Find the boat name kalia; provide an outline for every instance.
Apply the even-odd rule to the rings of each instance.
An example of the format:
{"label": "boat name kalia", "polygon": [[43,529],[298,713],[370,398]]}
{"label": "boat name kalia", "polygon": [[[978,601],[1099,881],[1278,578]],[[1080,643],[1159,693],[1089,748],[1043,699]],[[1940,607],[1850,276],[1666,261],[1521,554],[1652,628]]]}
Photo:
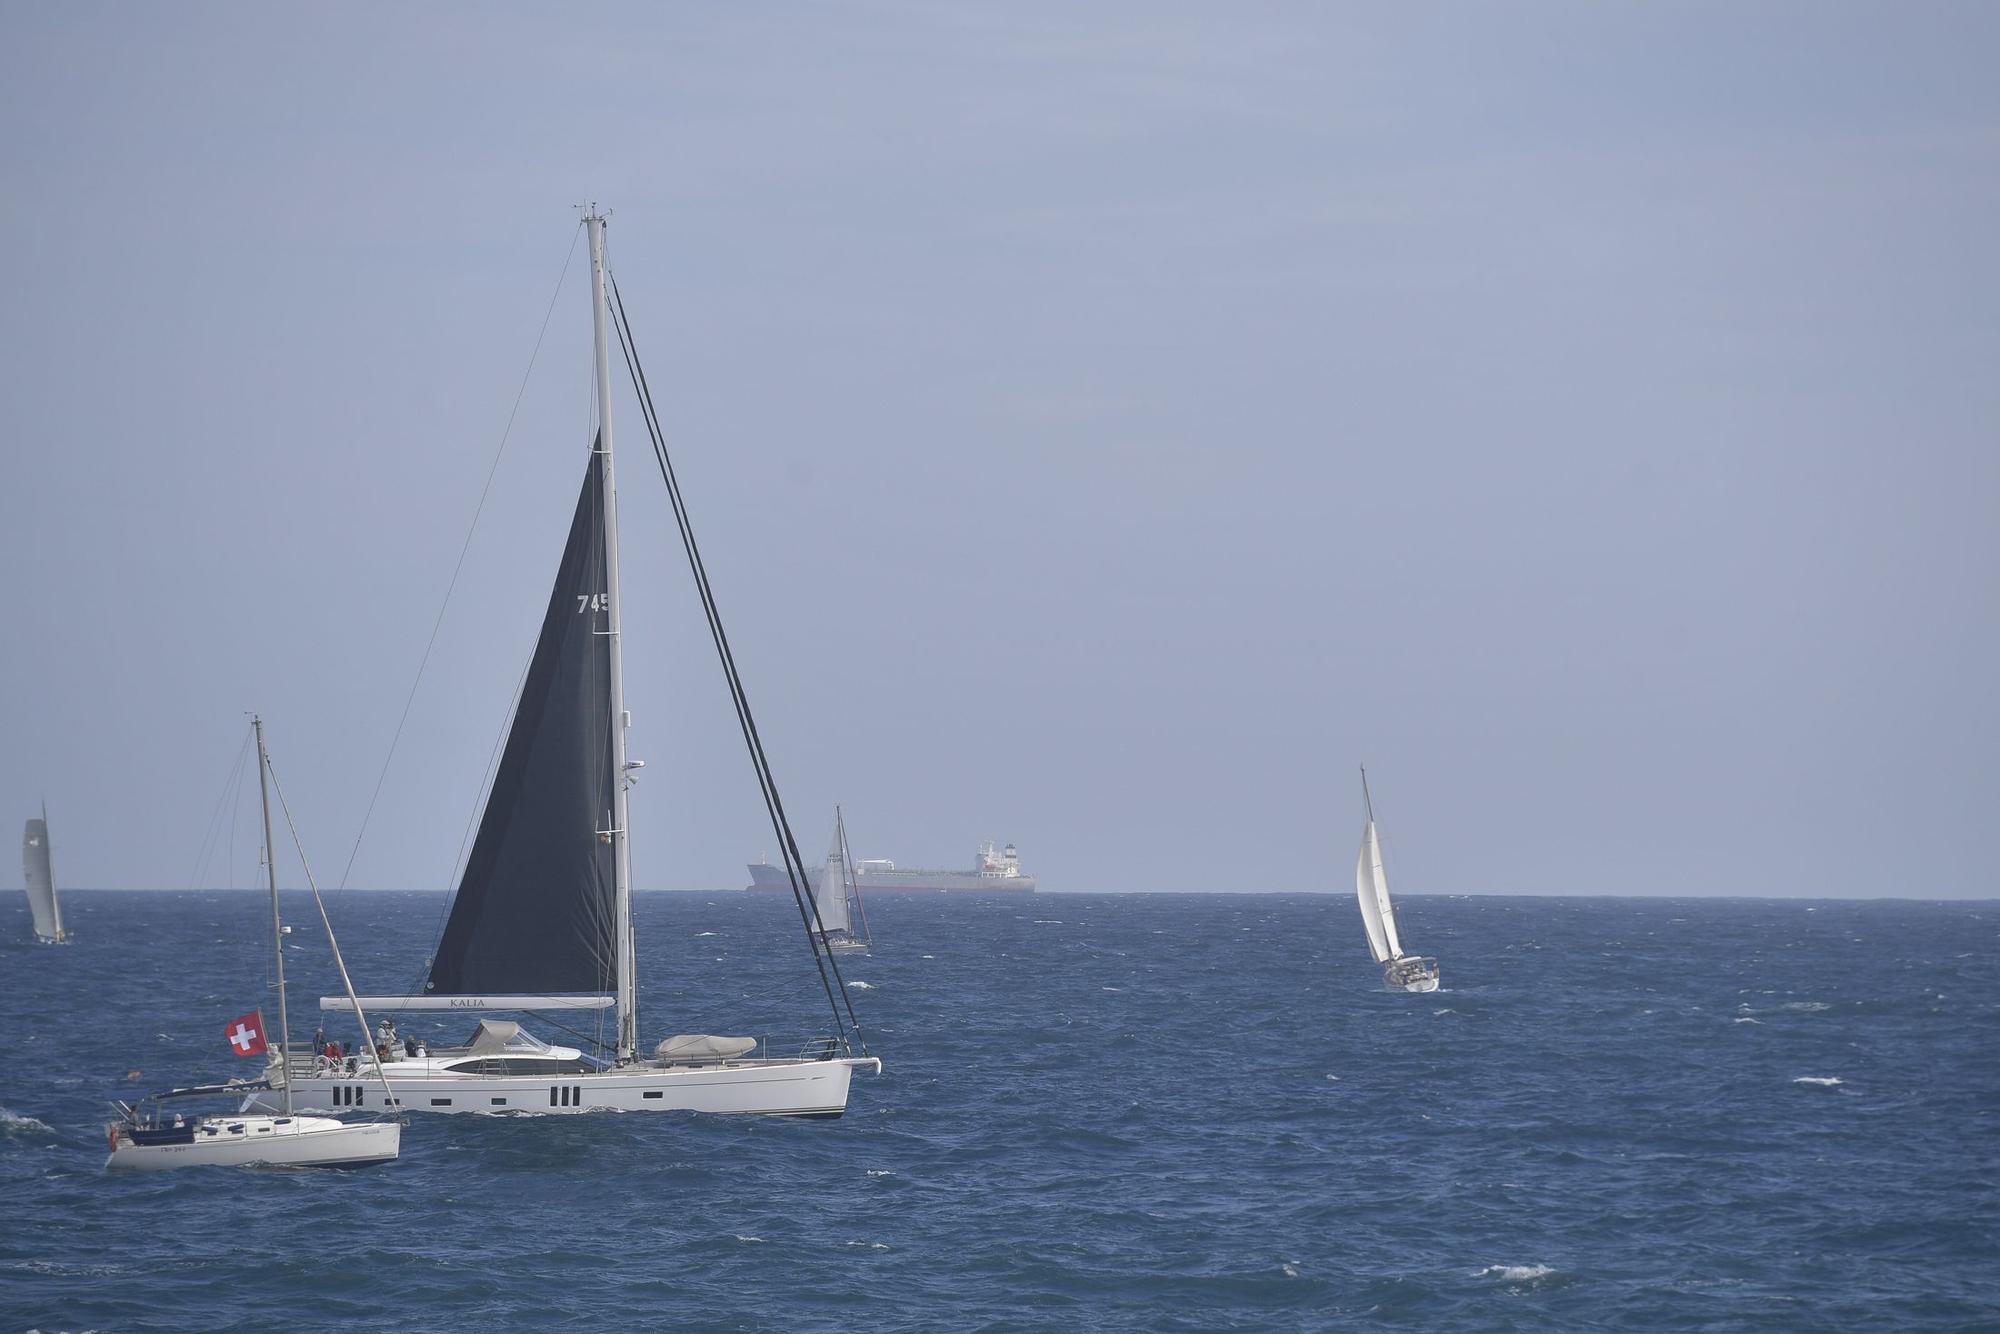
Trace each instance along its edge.
{"label": "boat name kalia", "polygon": [[[834,1015],[834,1033],[785,1045],[704,1034],[675,1034],[645,1056],[640,1053],[626,797],[638,763],[628,761],[610,370],[610,337],[618,337],[738,709],[749,716],[626,318],[605,261],[606,219],[593,208],[583,222],[589,238],[597,422],[564,550],[486,806],[423,988],[416,994],[362,998],[377,1010],[612,1011],[615,1035],[607,1054],[542,1041],[514,1022],[487,1019],[459,1046],[439,1049],[396,1037],[392,1019],[384,1022],[372,1051],[341,1059],[301,1058],[272,1075],[316,1106],[357,1107],[376,1095],[361,1077],[381,1065],[411,1110],[436,1112],[678,1110],[830,1117],[842,1114],[855,1068],[881,1069],[861,1041],[837,963],[812,925],[811,892],[799,874],[802,919]],[[752,727],[745,727],[780,837],[802,870]],[[326,997],[322,1009],[346,1008],[346,998]]]}

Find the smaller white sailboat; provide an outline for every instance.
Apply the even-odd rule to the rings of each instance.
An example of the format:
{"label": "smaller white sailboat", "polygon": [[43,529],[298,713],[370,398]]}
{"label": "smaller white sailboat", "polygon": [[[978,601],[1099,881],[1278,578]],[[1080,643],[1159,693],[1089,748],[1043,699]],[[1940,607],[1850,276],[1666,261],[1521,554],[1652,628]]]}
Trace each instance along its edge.
{"label": "smaller white sailboat", "polygon": [[64,927],[53,880],[51,850],[44,802],[41,819],[31,818],[26,823],[23,847],[24,885],[30,905],[35,935],[41,943],[60,944],[69,943],[70,938]]}
{"label": "smaller white sailboat", "polygon": [[1437,991],[1439,984],[1439,967],[1436,959],[1404,954],[1398,934],[1393,904],[1390,899],[1364,766],[1361,771],[1367,817],[1357,864],[1357,895],[1371,953],[1383,970],[1384,985],[1387,990],[1420,993]]}
{"label": "smaller white sailboat", "polygon": [[[255,1109],[259,1094],[270,1095],[272,1081],[239,1081],[174,1090],[129,1104],[118,1103],[119,1118],[106,1126],[110,1150],[106,1170],[158,1170],[202,1166],[358,1167],[399,1157],[401,1120],[393,1117],[348,1122],[330,1116],[297,1116],[289,1083],[281,1078],[282,1116]],[[290,1047],[283,964],[284,932],[280,914],[270,807],[270,770],[260,718],[254,718],[272,915],[275,975],[280,1021],[275,1067],[283,1072]],[[266,1051],[261,1011],[234,1022],[230,1040],[243,1055]],[[195,1099],[234,1099],[242,1108],[234,1113],[205,1115],[179,1110]],[[354,992],[322,904],[321,917],[351,1000]],[[385,1078],[383,1084],[389,1106],[397,1106]],[[356,1004],[365,1042],[367,1021]]]}
{"label": "smaller white sailboat", "polygon": [[859,885],[847,840],[841,808],[836,806],[836,828],[815,896],[815,905],[819,920],[818,934],[827,948],[842,951],[867,950],[872,944],[860,898]]}

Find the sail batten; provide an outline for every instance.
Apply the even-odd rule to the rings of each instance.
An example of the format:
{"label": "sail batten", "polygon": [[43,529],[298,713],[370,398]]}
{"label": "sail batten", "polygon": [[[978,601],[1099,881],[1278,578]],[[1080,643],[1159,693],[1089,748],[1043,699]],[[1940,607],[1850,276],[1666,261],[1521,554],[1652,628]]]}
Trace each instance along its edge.
{"label": "sail batten", "polygon": [[618,980],[616,876],[612,840],[617,809],[602,455],[593,447],[565,549],[485,811],[431,967],[428,995],[604,993],[615,991]]}

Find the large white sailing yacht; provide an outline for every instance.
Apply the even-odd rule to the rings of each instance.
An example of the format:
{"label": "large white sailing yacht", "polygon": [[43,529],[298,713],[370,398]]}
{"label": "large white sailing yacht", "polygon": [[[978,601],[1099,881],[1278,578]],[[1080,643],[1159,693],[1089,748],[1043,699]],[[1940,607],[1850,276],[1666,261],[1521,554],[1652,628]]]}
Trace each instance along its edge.
{"label": "large white sailing yacht", "polygon": [[[385,1030],[369,1050],[339,1059],[299,1056],[270,1075],[305,1105],[335,1109],[376,1105],[388,1095],[370,1086],[379,1067],[408,1111],[456,1113],[684,1110],[836,1118],[845,1110],[852,1072],[882,1068],[862,1044],[836,963],[816,938],[811,892],[792,844],[801,914],[833,1015],[834,1033],[774,1050],[752,1038],[679,1033],[642,1052],[639,1039],[627,811],[632,762],[627,761],[609,339],[619,338],[752,752],[782,841],[791,842],[720,624],[620,302],[613,321],[603,216],[593,207],[583,221],[589,239],[597,426],[565,550],[479,828],[421,994],[362,997],[371,1011],[456,1011],[478,1026],[456,1047],[420,1047]],[[562,1013],[614,1010],[615,1043],[597,1053],[541,1040],[507,1014]],[[322,1009],[347,1009],[345,997],[324,997]]]}

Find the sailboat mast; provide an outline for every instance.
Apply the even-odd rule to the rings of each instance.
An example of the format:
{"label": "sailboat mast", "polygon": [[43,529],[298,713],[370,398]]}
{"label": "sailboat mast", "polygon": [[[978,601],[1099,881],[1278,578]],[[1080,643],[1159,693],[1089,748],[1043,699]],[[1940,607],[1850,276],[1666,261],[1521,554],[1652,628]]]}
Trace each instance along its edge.
{"label": "sailboat mast", "polygon": [[1372,799],[1370,795],[1367,782],[1365,766],[1359,766],[1364,790],[1364,801],[1367,811],[1367,818],[1369,823],[1373,824]]}
{"label": "sailboat mast", "polygon": [[623,689],[618,527],[614,470],[605,254],[605,217],[593,206],[585,218],[591,254],[595,379],[603,498],[609,668],[609,725],[614,809],[609,814],[614,866],[618,1021],[617,1058],[622,1063],[633,1059],[636,1052],[636,980],[631,903],[627,809],[626,731],[629,724]]}
{"label": "sailboat mast", "polygon": [[293,1114],[293,1097],[289,1076],[289,1031],[283,961],[283,936],[280,912],[270,805],[267,755],[261,717],[253,715],[258,754],[265,852],[272,911],[275,972],[280,1014],[280,1067],[284,1074],[283,1080],[285,1112],[288,1117]]}

